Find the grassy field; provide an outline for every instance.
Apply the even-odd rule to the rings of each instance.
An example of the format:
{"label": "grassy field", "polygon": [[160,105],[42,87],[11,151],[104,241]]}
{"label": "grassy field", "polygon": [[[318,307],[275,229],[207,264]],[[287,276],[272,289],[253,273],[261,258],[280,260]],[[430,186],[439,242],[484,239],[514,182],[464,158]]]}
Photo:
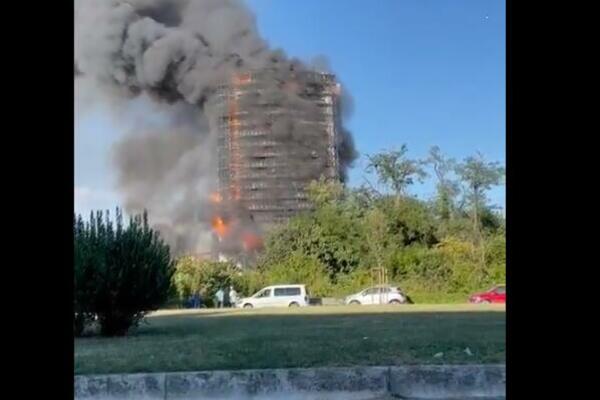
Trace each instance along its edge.
{"label": "grassy field", "polygon": [[[505,359],[505,306],[481,305],[413,305],[409,306],[339,306],[251,310],[185,310],[159,311],[147,318],[148,324],[142,324],[136,333],[124,338],[81,338],[75,340],[75,374],[146,372],[227,369],[310,367],[321,366],[381,365],[455,363],[503,363]],[[468,347],[471,355],[464,350]]]}

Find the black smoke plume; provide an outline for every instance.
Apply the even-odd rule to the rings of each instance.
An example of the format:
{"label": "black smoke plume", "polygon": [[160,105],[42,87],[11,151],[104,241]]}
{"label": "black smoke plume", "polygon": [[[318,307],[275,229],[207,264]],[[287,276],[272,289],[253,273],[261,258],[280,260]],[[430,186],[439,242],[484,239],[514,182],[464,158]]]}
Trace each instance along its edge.
{"label": "black smoke plume", "polygon": [[[159,126],[142,122],[135,131],[114,145],[113,162],[116,169],[118,190],[122,194],[127,212],[136,212],[146,207],[177,253],[201,251],[208,249],[210,219],[206,199],[215,183],[215,138],[210,135],[210,110],[206,105],[220,83],[225,82],[233,73],[254,70],[270,71],[273,83],[285,81],[292,73],[312,68],[297,60],[289,57],[280,49],[272,49],[259,35],[254,16],[242,2],[237,0],[76,0],[75,5],[75,78],[94,80],[92,87],[101,87],[104,102],[114,102],[114,109],[118,111],[123,101],[141,96],[151,100],[166,117]],[[307,115],[314,113],[311,104],[273,84],[261,100],[287,104]],[[308,139],[294,115],[284,115],[273,123],[273,132],[293,140],[302,141]],[[343,127],[339,145],[340,162],[345,172],[357,156],[350,132]],[[315,64],[328,65],[325,59],[318,59]]]}

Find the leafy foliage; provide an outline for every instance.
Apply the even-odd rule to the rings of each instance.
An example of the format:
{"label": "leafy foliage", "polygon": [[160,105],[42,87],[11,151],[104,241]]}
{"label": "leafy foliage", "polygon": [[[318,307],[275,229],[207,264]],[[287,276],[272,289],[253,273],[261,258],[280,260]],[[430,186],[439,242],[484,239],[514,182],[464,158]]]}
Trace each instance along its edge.
{"label": "leafy foliage", "polygon": [[456,169],[456,163],[454,159],[445,157],[438,146],[435,146],[430,149],[429,156],[424,162],[432,167],[435,176],[437,180],[436,186],[437,192],[434,202],[436,215],[442,220],[442,224],[446,221],[450,220],[454,215],[456,211],[456,198],[460,191],[458,183],[451,177]]}
{"label": "leafy foliage", "polygon": [[338,273],[348,272],[357,266],[363,249],[362,230],[359,219],[354,208],[347,205],[345,200],[333,203],[325,203],[310,214],[299,216],[293,219],[289,223],[278,228],[267,237],[264,256],[259,264],[263,266],[273,266],[281,263],[286,260],[291,252],[299,252],[313,256],[325,266],[327,272],[333,280]]}
{"label": "leafy foliage", "polygon": [[373,171],[377,173],[379,182],[390,187],[397,195],[405,195],[407,188],[415,182],[421,180],[427,176],[419,161],[413,160],[406,157],[408,149],[404,143],[399,150],[394,150],[380,153],[372,156],[368,156],[369,163],[367,167],[367,171]]}
{"label": "leafy foliage", "polygon": [[237,283],[241,274],[239,270],[234,264],[226,262],[217,262],[197,259],[190,256],[179,258],[175,266],[175,272],[173,278],[173,282],[180,300],[183,300],[194,294],[199,294],[203,299],[204,303],[210,306],[214,301],[214,296],[219,289],[227,290],[231,286],[238,286]]}
{"label": "leafy foliage", "polygon": [[310,296],[326,296],[331,290],[331,282],[329,279],[325,265],[319,261],[316,257],[307,255],[297,251],[288,255],[284,260],[261,271],[263,276],[263,281],[273,284],[306,284],[310,291]]}
{"label": "leafy foliage", "polygon": [[460,177],[465,187],[465,199],[470,208],[473,225],[473,232],[476,241],[481,239],[481,212],[485,209],[487,200],[486,193],[493,186],[500,184],[505,172],[504,168],[500,166],[498,162],[486,162],[479,152],[476,156],[468,157],[460,164],[456,168],[456,172]]}
{"label": "leafy foliage", "polygon": [[[259,263],[260,279],[253,280],[264,285],[280,283],[290,279],[314,285],[313,292],[323,296],[342,296],[359,290],[373,283],[371,268],[383,266],[387,269],[392,282],[415,294],[415,298],[440,299],[447,295],[456,299],[467,293],[505,280],[505,259],[504,218],[486,203],[486,192],[500,181],[504,170],[496,163],[485,163],[480,156],[467,158],[461,165],[444,156],[438,148],[433,147],[425,161],[407,159],[404,145],[400,151],[386,152],[369,157],[370,163],[367,168],[377,173],[379,181],[393,189],[393,193],[383,194],[368,186],[352,189],[321,180],[313,183],[309,188],[309,195],[315,207],[313,211],[296,217],[278,228],[267,237],[265,251]],[[425,175],[422,165],[430,165],[437,180],[437,192],[433,202],[420,200],[408,194],[407,188]],[[463,185],[464,203],[468,208],[458,203],[459,183]],[[474,218],[477,222],[477,235],[473,235]]]}
{"label": "leafy foliage", "polygon": [[92,316],[97,317],[102,335],[108,336],[125,335],[132,326],[136,326],[148,311],[156,310],[167,300],[170,288],[173,271],[173,265],[168,247],[148,225],[146,213],[131,218],[127,226],[123,225],[121,211],[116,209],[116,226],[111,220],[107,211],[105,217],[101,211],[91,214],[89,222],[84,224],[80,215],[74,218],[74,272],[75,334],[81,334],[85,325]]}

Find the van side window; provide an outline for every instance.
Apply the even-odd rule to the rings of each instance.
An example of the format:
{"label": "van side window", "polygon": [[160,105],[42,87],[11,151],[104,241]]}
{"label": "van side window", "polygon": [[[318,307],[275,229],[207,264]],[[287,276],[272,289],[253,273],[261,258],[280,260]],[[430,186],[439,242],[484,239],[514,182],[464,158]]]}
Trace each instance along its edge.
{"label": "van side window", "polygon": [[278,288],[274,289],[274,296],[296,296],[300,295],[300,288]]}
{"label": "van side window", "polygon": [[266,297],[270,297],[270,289],[268,289],[264,290],[259,296],[256,296],[260,298]]}

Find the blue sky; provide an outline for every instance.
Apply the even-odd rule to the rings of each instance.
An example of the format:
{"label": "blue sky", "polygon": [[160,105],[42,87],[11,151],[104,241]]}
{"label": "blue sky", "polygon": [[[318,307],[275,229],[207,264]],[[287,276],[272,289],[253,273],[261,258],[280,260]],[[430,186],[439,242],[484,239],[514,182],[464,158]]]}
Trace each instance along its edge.
{"label": "blue sky", "polygon": [[[430,146],[437,145],[448,155],[460,159],[479,151],[490,161],[505,161],[505,2],[495,0],[245,0],[256,15],[261,34],[274,47],[281,47],[288,55],[307,60],[322,54],[327,57],[334,72],[354,98],[354,112],[347,125],[354,134],[356,146],[362,156],[350,174],[350,185],[363,183],[364,155],[407,144],[410,157],[425,157]],[[107,160],[110,145],[119,134],[99,109],[76,122],[75,182],[80,194],[76,196],[76,210],[86,212],[93,207],[112,208],[119,201],[112,188],[112,175]],[[489,193],[493,203],[503,206],[505,202],[505,189],[502,185]],[[415,186],[412,192],[422,197],[433,196],[433,184]]]}

